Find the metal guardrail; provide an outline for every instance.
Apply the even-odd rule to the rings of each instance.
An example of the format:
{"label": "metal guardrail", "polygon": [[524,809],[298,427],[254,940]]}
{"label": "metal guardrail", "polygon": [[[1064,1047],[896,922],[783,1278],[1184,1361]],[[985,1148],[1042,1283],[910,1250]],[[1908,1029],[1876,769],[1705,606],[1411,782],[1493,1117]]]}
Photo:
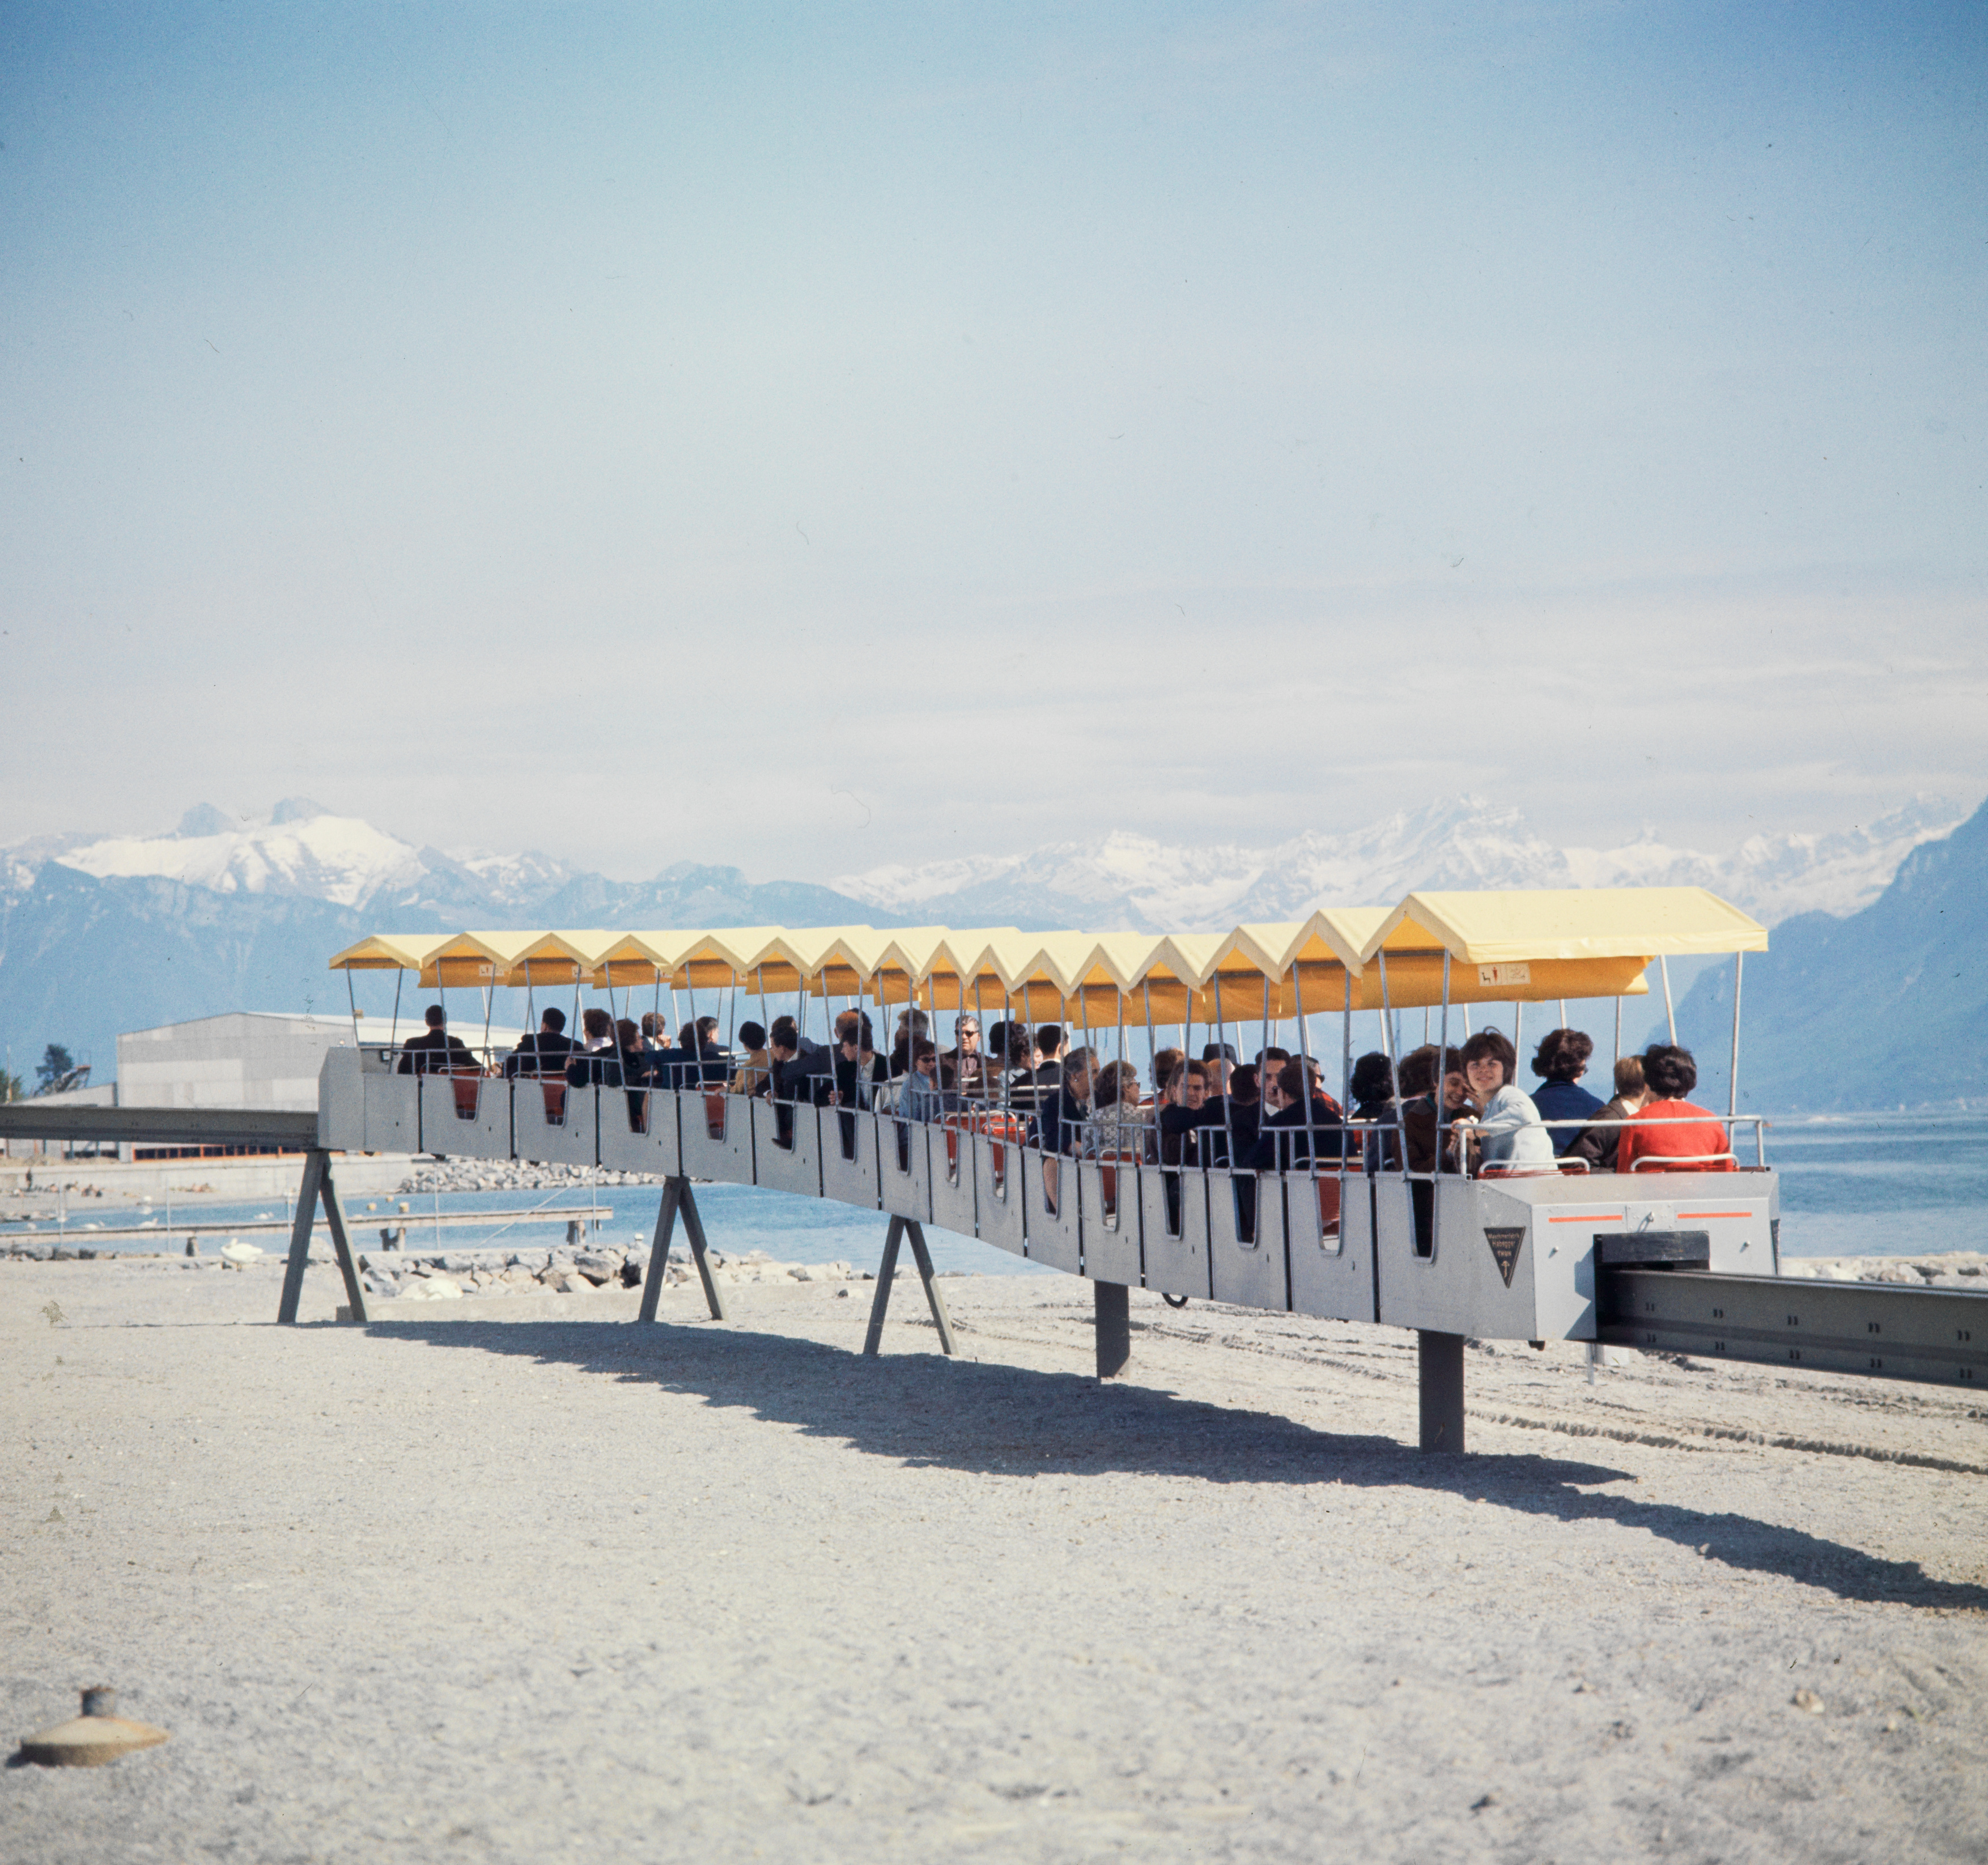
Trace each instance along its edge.
{"label": "metal guardrail", "polygon": [[0,1104],[0,1138],[47,1141],[129,1142],[197,1146],[278,1146],[307,1150],[318,1146],[318,1116],[315,1111],[129,1106],[83,1107],[71,1106],[38,1106],[32,1098]]}
{"label": "metal guardrail", "polygon": [[1603,1268],[1598,1272],[1600,1341],[1610,1345],[1810,1370],[1936,1384],[1988,1386],[1988,1292],[1911,1288],[1898,1285],[1750,1276],[1638,1266]]}

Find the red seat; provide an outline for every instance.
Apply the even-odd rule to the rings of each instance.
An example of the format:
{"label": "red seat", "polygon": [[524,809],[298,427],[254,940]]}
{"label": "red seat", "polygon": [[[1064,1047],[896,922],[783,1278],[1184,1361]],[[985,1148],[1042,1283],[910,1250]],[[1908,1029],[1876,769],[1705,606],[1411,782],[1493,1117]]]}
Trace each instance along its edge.
{"label": "red seat", "polygon": [[451,1071],[455,1113],[459,1120],[472,1120],[477,1117],[481,1070],[458,1067]]}

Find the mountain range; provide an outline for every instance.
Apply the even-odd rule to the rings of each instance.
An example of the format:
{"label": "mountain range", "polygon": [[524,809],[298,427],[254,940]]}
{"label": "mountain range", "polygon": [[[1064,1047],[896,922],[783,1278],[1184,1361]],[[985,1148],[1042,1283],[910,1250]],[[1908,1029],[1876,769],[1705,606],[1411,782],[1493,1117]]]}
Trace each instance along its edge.
{"label": "mountain range", "polygon": [[[1391,901],[1413,888],[1704,884],[1770,924],[1795,928],[1747,971],[1748,1027],[1771,997],[1790,937],[1808,978],[1828,971],[1817,927],[1858,924],[1949,838],[1963,813],[1943,799],[1925,796],[1878,820],[1827,834],[1757,836],[1721,854],[1675,846],[1653,833],[1609,850],[1555,845],[1513,811],[1476,799],[1429,806],[1342,833],[1314,831],[1276,845],[1186,846],[1119,832],[1016,855],[876,868],[823,885],[796,881],[752,882],[737,868],[678,863],[647,881],[615,880],[541,854],[447,850],[410,841],[302,797],[285,799],[266,818],[245,822],[202,805],[167,834],[49,836],[0,849],[0,1028],[15,1073],[28,1073],[45,1042],[59,1041],[109,1076],[117,1032],[232,1009],[296,1009],[343,1005],[344,986],[323,968],[329,953],[372,930],[442,931],[481,926],[1009,924],[1029,930],[1195,930],[1299,917],[1319,904]],[[1680,1010],[1681,1028],[1696,1028],[1726,968],[1699,978]],[[1778,1105],[1789,1104],[1770,1045],[1750,1078]]]}

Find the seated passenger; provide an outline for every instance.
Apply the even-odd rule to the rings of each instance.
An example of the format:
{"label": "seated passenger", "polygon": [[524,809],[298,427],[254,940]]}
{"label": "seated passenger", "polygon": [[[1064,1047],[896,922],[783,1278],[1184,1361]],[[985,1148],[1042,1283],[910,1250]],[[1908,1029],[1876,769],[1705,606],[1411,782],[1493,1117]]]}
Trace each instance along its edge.
{"label": "seated passenger", "polygon": [[1165,1100],[1174,1075],[1185,1061],[1185,1050],[1169,1046],[1156,1050],[1152,1060],[1153,1091],[1146,1104],[1155,1105]]}
{"label": "seated passenger", "polygon": [[1510,1040],[1496,1029],[1479,1032],[1465,1042],[1461,1052],[1465,1076],[1476,1113],[1464,1112],[1456,1122],[1461,1147],[1476,1148],[1482,1166],[1507,1171],[1550,1171],[1555,1167],[1553,1149],[1533,1101],[1511,1080],[1517,1059]]}
{"label": "seated passenger", "polygon": [[1060,1080],[1069,1049],[1067,1035],[1060,1025],[1043,1025],[1034,1033],[1033,1043],[1036,1055],[1035,1077],[1039,1087],[1044,1090]]}
{"label": "seated passenger", "polygon": [[[569,1086],[583,1087],[591,1086],[621,1086],[624,1083],[624,1052],[614,1042],[615,1024],[608,1019],[609,1042],[604,1047],[592,1046],[574,1052],[568,1059],[565,1076]],[[646,1082],[651,1076],[654,1059],[643,1051],[636,1056],[641,1082]],[[606,1013],[590,1011],[583,1014],[590,1019],[597,1015],[605,1018]]]}
{"label": "seated passenger", "polygon": [[1197,1167],[1208,1162],[1200,1142],[1201,1130],[1221,1120],[1221,1106],[1208,1100],[1206,1066],[1198,1061],[1183,1061],[1172,1072],[1165,1097],[1158,1110],[1160,1163],[1164,1166]]}
{"label": "seated passenger", "polygon": [[1094,1157],[1146,1158],[1148,1139],[1153,1130],[1151,1110],[1139,1105],[1139,1076],[1134,1065],[1121,1061],[1107,1065],[1097,1075],[1086,1152]]}
{"label": "seated passenger", "polygon": [[1044,1085],[1037,1074],[1044,1059],[1034,1037],[1025,1025],[1013,1021],[1006,1029],[1001,1094],[1004,1106],[1025,1118],[1033,1115],[1040,1106]]}
{"label": "seated passenger", "polygon": [[1645,1082],[1651,1097],[1621,1130],[1615,1169],[1628,1173],[1639,1158],[1658,1161],[1651,1169],[1659,1171],[1736,1171],[1726,1127],[1711,1112],[1682,1098],[1697,1085],[1695,1061],[1689,1050],[1672,1045],[1653,1045],[1641,1058]]}
{"label": "seated passenger", "polygon": [[888,1064],[890,1078],[895,1080],[905,1076],[912,1067],[911,1045],[929,1035],[929,1018],[922,1009],[909,1009],[899,1014]]}
{"label": "seated passenger", "polygon": [[725,1083],[729,1070],[730,1055],[715,1039],[720,1025],[717,1017],[708,1015],[683,1025],[677,1042],[682,1057],[677,1066],[681,1086],[687,1088]]}
{"label": "seated passenger", "polygon": [[631,1019],[624,1019],[615,1021],[616,1047],[610,1066],[618,1069],[620,1083],[626,1090],[631,1130],[643,1130],[645,1121],[647,1093],[652,1083],[654,1056],[644,1047],[638,1025]]}
{"label": "seated passenger", "polygon": [[1592,1171],[1613,1171],[1617,1169],[1618,1151],[1622,1127],[1608,1123],[1628,1120],[1648,1101],[1641,1057],[1632,1056],[1621,1058],[1614,1064],[1614,1097],[1602,1108],[1597,1123],[1581,1130],[1566,1156],[1585,1159]]}
{"label": "seated passenger", "polygon": [[877,1086],[888,1080],[886,1060],[875,1052],[871,1020],[867,1014],[852,1011],[843,1013],[837,1020],[837,1044],[832,1059],[835,1085],[831,1102],[848,1110],[869,1107]]}
{"label": "seated passenger", "polygon": [[461,1039],[448,1032],[446,1012],[441,1005],[431,1005],[424,1014],[425,1029],[422,1034],[405,1039],[397,1071],[402,1075],[475,1073],[481,1072],[474,1055]]}
{"label": "seated passenger", "polygon": [[543,1012],[538,1032],[524,1036],[512,1053],[504,1059],[503,1073],[508,1079],[563,1076],[566,1061],[576,1046],[563,1032],[566,1019],[563,1012],[555,1006]]}
{"label": "seated passenger", "polygon": [[981,1049],[981,1032],[979,1020],[971,1014],[962,1014],[955,1022],[955,1046],[949,1053],[955,1089],[962,1097],[974,1100],[986,1099],[989,1083],[987,1059]]}
{"label": "seated passenger", "polygon": [[1391,1108],[1394,1076],[1388,1056],[1381,1052],[1371,1052],[1361,1056],[1354,1064],[1350,1088],[1354,1104],[1352,1120],[1377,1123],[1385,1120]]}
{"label": "seated passenger", "polygon": [[753,1020],[740,1024],[736,1034],[745,1053],[728,1083],[729,1092],[737,1095],[765,1096],[769,1091],[772,1059],[766,1046],[768,1034],[762,1026]]}
{"label": "seated passenger", "polygon": [[821,1045],[799,1034],[795,1019],[784,1015],[776,1019],[769,1032],[769,1047],[773,1063],[771,1083],[774,1099],[785,1102],[803,1101],[826,1106],[833,1077],[829,1052]]}
{"label": "seated passenger", "polygon": [[1234,1066],[1227,1085],[1226,1127],[1232,1159],[1239,1165],[1246,1166],[1255,1154],[1258,1135],[1265,1110],[1263,1103],[1262,1083],[1256,1064],[1246,1063]]}
{"label": "seated passenger", "polygon": [[1066,1051],[1060,1064],[1060,1078],[1053,1087],[1044,1083],[1038,1114],[1039,1144],[1044,1152],[1076,1152],[1080,1148],[1084,1127],[1090,1117],[1092,1073],[1096,1062],[1094,1050],[1081,1046]]}
{"label": "seated passenger", "polygon": [[[1603,1104],[1597,1096],[1578,1085],[1594,1049],[1591,1039],[1584,1032],[1564,1028],[1550,1031],[1540,1043],[1531,1063],[1532,1073],[1545,1079],[1530,1096],[1543,1120],[1587,1120],[1598,1113]],[[1581,1130],[1573,1126],[1549,1127],[1548,1133],[1556,1155],[1565,1154],[1573,1145]]]}
{"label": "seated passenger", "polygon": [[932,1122],[958,1109],[958,1096],[944,1085],[936,1046],[928,1038],[916,1038],[911,1050],[911,1066],[900,1087],[897,1108],[901,1117],[913,1121]]}
{"label": "seated passenger", "polygon": [[590,1053],[610,1049],[614,1046],[613,1020],[607,1010],[592,1007],[582,1012],[582,1048]]}
{"label": "seated passenger", "polygon": [[1317,1057],[1302,1059],[1310,1081],[1312,1096],[1330,1107],[1336,1118],[1343,1123],[1344,1117],[1344,1110],[1337,1098],[1325,1086],[1324,1063]]}
{"label": "seated passenger", "polygon": [[1393,1096],[1395,1076],[1388,1056],[1382,1052],[1371,1052],[1359,1058],[1354,1063],[1350,1086],[1354,1106],[1351,1119],[1364,1127],[1364,1153],[1368,1172],[1395,1169],[1398,1159],[1398,1137],[1394,1130],[1395,1113]]}
{"label": "seated passenger", "polygon": [[1314,1161],[1337,1162],[1343,1152],[1344,1129],[1337,1110],[1321,1099],[1306,1093],[1307,1073],[1301,1060],[1287,1059],[1263,1084],[1264,1117],[1249,1165],[1256,1171],[1285,1171],[1310,1166]]}
{"label": "seated passenger", "polygon": [[1256,1059],[1259,1083],[1266,1083],[1278,1073],[1284,1063],[1292,1059],[1290,1052],[1280,1046],[1273,1046],[1259,1051]]}
{"label": "seated passenger", "polygon": [[[1462,1072],[1461,1051],[1453,1047],[1441,1052],[1431,1043],[1409,1052],[1400,1063],[1398,1076],[1399,1097],[1397,1110],[1408,1172],[1425,1174],[1437,1170],[1438,1104],[1436,1096],[1438,1066],[1442,1067],[1442,1121],[1446,1125],[1469,1107],[1469,1090]],[[1443,1163],[1446,1168],[1454,1165],[1447,1142]]]}

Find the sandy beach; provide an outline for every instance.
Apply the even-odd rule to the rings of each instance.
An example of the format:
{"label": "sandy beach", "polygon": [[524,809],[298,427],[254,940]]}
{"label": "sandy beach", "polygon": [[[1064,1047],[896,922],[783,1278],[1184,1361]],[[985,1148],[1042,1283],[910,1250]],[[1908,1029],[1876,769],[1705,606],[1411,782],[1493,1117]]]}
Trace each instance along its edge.
{"label": "sandy beach", "polygon": [[948,1279],[962,1354],[943,1360],[914,1280],[900,1281],[881,1362],[859,1359],[868,1287],[766,1280],[728,1290],[731,1319],[708,1320],[694,1283],[666,1292],[659,1326],[634,1326],[634,1291],[386,1303],[370,1329],[331,1325],[336,1272],[313,1268],[300,1328],[276,1328],[276,1260],[238,1272],[142,1262],[0,1265],[8,1407],[4,1704],[12,1740],[73,1714],[80,1686],[115,1684],[122,1713],[168,1728],[171,1742],[99,1770],[12,1766],[0,1775],[0,1852],[10,1860],[787,1859],[1977,1860],[1988,1853],[1988,1436],[1978,1396],[1618,1355],[1592,1386],[1579,1348],[1482,1347],[1469,1354],[1472,1455],[1417,1454],[1410,1336],[1134,1296],[1131,1372],[1106,1387],[1092,1378],[1088,1288],[1066,1278]]}

